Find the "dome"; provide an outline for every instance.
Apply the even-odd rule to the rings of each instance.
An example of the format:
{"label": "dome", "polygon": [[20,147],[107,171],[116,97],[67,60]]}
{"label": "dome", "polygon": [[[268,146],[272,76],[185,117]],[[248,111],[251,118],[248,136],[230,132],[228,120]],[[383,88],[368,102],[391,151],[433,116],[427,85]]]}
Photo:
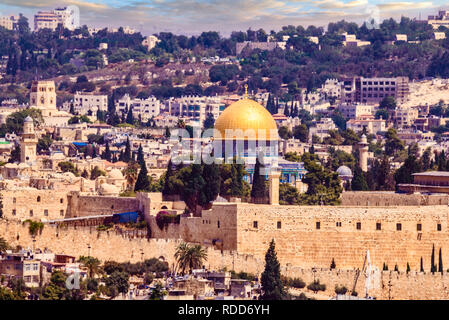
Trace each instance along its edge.
{"label": "dome", "polygon": [[[266,140],[278,140],[277,126],[272,116],[267,109],[255,101],[250,99],[245,98],[234,103],[227,107],[216,120],[214,128],[220,132],[221,138],[215,131],[215,139],[226,139],[226,130],[230,129],[234,130],[241,129],[244,135],[246,130],[250,129],[254,130],[255,139],[258,139],[259,134],[259,130],[265,131]],[[230,137],[228,135],[228,139],[247,140],[247,136],[245,137],[241,135]],[[276,133],[274,137],[270,138],[270,132]]]}
{"label": "dome", "polygon": [[24,122],[33,122],[33,119],[29,116],[27,116],[24,120]]}
{"label": "dome", "polygon": [[104,183],[99,186],[98,191],[100,195],[115,195],[119,193],[119,191],[117,187],[113,185],[105,183]]}
{"label": "dome", "polygon": [[346,166],[342,165],[344,166],[340,166],[336,171],[337,172],[339,176],[352,176],[352,172],[350,168]]}
{"label": "dome", "polygon": [[124,177],[121,171],[115,168],[111,170],[108,174],[108,178],[111,179],[124,179]]}

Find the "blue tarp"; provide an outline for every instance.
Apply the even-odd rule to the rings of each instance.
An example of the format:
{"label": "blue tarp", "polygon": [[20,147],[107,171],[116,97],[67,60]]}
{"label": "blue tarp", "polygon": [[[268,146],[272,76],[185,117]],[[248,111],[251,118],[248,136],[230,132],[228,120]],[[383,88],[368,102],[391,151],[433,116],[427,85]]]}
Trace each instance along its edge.
{"label": "blue tarp", "polygon": [[87,146],[87,143],[85,142],[73,142],[73,145],[77,146],[75,147],[80,147]]}
{"label": "blue tarp", "polygon": [[122,223],[126,223],[131,222],[136,223],[137,221],[138,216],[138,212],[124,212],[126,213],[121,213],[113,214],[113,218],[114,220],[118,219],[118,222]]}

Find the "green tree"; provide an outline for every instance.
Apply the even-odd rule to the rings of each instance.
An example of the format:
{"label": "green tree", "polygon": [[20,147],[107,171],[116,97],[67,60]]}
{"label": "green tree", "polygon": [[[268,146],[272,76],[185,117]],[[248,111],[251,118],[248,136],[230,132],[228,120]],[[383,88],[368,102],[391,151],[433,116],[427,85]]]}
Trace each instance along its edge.
{"label": "green tree", "polygon": [[147,168],[145,162],[140,163],[140,170],[135,184],[134,189],[135,192],[140,191],[149,191],[150,185],[150,181],[149,181]]}
{"label": "green tree", "polygon": [[304,124],[300,124],[302,125],[295,126],[293,129],[293,136],[295,139],[299,139],[302,142],[307,142],[308,140],[309,132],[307,126]]}
{"label": "green tree", "polygon": [[392,156],[396,154],[396,152],[400,151],[404,149],[404,143],[398,138],[396,130],[394,128],[390,128],[387,132],[385,137],[386,139],[385,147],[385,151],[387,155]]}
{"label": "green tree", "polygon": [[112,155],[110,149],[109,144],[110,143],[106,142],[105,150],[102,155],[102,158],[110,162],[111,162],[112,158]]}
{"label": "green tree", "polygon": [[339,198],[342,191],[341,183],[337,173],[324,168],[319,162],[317,156],[314,154],[308,153],[304,153],[302,157],[304,162],[304,166],[307,171],[304,181],[308,186],[308,189],[306,193],[300,195],[300,203],[307,204],[317,204],[334,205],[340,202]]}
{"label": "green tree", "polygon": [[435,249],[433,244],[432,248],[431,261],[431,267],[430,269],[432,273],[435,273],[437,271],[435,261]]}
{"label": "green tree", "polygon": [[174,256],[180,269],[182,274],[184,274],[187,268],[190,272],[196,268],[200,268],[207,259],[207,251],[200,245],[190,245],[184,242],[183,241],[177,248]]}
{"label": "green tree", "polygon": [[275,242],[273,238],[265,255],[265,267],[264,271],[261,276],[261,281],[262,291],[261,300],[281,300],[285,298],[286,294],[283,283],[281,279],[280,266],[275,249]]}
{"label": "green tree", "polygon": [[150,295],[149,300],[162,300],[165,295],[167,295],[167,291],[163,290],[162,284],[158,281],[155,286]]}
{"label": "green tree", "polygon": [[2,237],[0,237],[0,253],[2,253],[9,249],[10,246],[9,245],[7,241]]}
{"label": "green tree", "polygon": [[94,180],[101,176],[106,176],[106,173],[97,166],[96,166],[92,169],[90,177],[91,180]]}
{"label": "green tree", "polygon": [[367,191],[370,189],[369,188],[362,170],[361,169],[358,165],[355,168],[354,173],[353,180],[352,178],[351,186],[352,190],[357,191]]}
{"label": "green tree", "polygon": [[89,256],[80,256],[79,261],[82,264],[89,269],[89,277],[92,278],[99,270],[100,262],[97,258]]}
{"label": "green tree", "polygon": [[292,133],[290,131],[287,126],[282,126],[278,129],[278,133],[280,137],[281,138],[285,140],[286,140],[292,137]]}
{"label": "green tree", "polygon": [[131,159],[131,148],[129,138],[128,136],[126,143],[122,161],[129,163]]}
{"label": "green tree", "polygon": [[286,204],[291,205],[298,204],[298,201],[299,193],[297,188],[293,186],[288,183],[281,183],[279,186],[279,203],[282,204]]}
{"label": "green tree", "polygon": [[105,282],[108,294],[111,298],[117,297],[116,296],[120,293],[125,294],[128,292],[129,288],[129,275],[127,272],[113,271],[109,276],[105,278],[104,282]]}
{"label": "green tree", "polygon": [[388,96],[382,99],[379,105],[379,109],[395,110],[397,106],[397,104],[395,98],[392,96]]}
{"label": "green tree", "polygon": [[267,194],[268,192],[265,179],[265,175],[263,171],[264,170],[264,166],[260,164],[259,157],[257,157],[256,160],[253,176],[253,180],[251,192],[251,198],[255,201],[266,201]]}
{"label": "green tree", "polygon": [[208,113],[205,120],[204,119],[203,125],[205,130],[214,127],[215,119],[212,113]]}
{"label": "green tree", "polygon": [[438,272],[443,273],[443,267],[442,254],[442,250],[440,247],[439,252],[439,257]]}

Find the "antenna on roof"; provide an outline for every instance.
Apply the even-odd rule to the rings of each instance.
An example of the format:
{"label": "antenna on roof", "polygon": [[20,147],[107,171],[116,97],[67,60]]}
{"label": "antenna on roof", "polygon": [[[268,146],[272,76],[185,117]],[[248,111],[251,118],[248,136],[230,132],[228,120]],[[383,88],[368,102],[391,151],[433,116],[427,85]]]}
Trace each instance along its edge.
{"label": "antenna on roof", "polygon": [[244,98],[247,99],[248,86],[246,83],[244,87],[245,87],[245,93]]}

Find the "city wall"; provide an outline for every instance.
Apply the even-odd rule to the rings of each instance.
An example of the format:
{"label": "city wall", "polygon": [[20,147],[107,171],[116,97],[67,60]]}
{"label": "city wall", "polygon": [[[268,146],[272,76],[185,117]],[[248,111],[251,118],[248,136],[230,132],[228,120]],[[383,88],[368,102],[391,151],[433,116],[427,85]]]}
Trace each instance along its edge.
{"label": "city wall", "polygon": [[110,214],[137,211],[138,211],[140,207],[139,201],[137,198],[125,197],[92,196],[82,196],[77,193],[71,193],[69,196],[69,211],[67,217],[79,217]]}
{"label": "city wall", "polygon": [[389,192],[384,192],[362,191],[353,192],[343,192],[340,197],[342,206],[404,206],[449,205],[449,194],[431,194],[429,195],[417,193],[412,194]]}
{"label": "city wall", "polygon": [[[111,231],[98,232],[95,228],[58,228],[54,226],[46,225],[34,243],[28,229],[28,225],[15,221],[7,221],[3,219],[0,223],[0,235],[6,239],[12,246],[33,247],[42,249],[46,248],[56,253],[63,253],[77,257],[90,254],[98,258],[102,261],[113,260],[120,262],[130,261],[135,262],[154,257],[163,259],[173,266],[174,262],[174,253],[180,241],[169,239],[128,238]],[[449,274],[445,272],[432,274],[428,270],[424,273],[418,272],[414,268],[407,274],[404,268],[400,267],[399,272],[374,270],[372,277],[370,295],[380,299],[449,299]],[[281,265],[281,273],[286,276],[302,278],[309,285],[315,278],[326,285],[326,294],[334,295],[335,285],[344,286],[351,290],[354,283],[356,272],[355,268],[347,269],[341,269],[337,261],[337,269],[321,268],[306,268],[290,263]],[[225,268],[229,270],[244,271],[256,274],[263,272],[264,264],[264,259],[227,250],[215,250],[207,245],[208,259],[204,266],[210,269],[219,270]],[[356,290],[360,296],[364,296],[365,286],[365,277],[362,273],[357,282]],[[429,269],[428,260],[424,265],[425,269]],[[282,248],[278,244],[277,251]]]}
{"label": "city wall", "polygon": [[395,265],[404,270],[408,262],[412,269],[418,270],[422,257],[425,270],[429,269],[432,249],[435,245],[435,260],[441,247],[443,263],[449,263],[449,231],[448,222],[449,206],[360,207],[344,207],[340,206],[330,207],[257,205],[256,204],[215,204],[211,210],[203,211],[202,217],[181,217],[179,224],[173,223],[161,229],[157,225],[154,217],[150,217],[150,224],[153,238],[164,239],[182,239],[186,241],[214,246],[219,249],[232,250],[262,259],[271,240],[276,240],[277,253],[281,264],[290,264],[310,268],[328,268],[333,258],[340,268],[350,269],[362,266],[366,250],[370,250],[372,264],[380,269],[385,262],[392,270]]}

